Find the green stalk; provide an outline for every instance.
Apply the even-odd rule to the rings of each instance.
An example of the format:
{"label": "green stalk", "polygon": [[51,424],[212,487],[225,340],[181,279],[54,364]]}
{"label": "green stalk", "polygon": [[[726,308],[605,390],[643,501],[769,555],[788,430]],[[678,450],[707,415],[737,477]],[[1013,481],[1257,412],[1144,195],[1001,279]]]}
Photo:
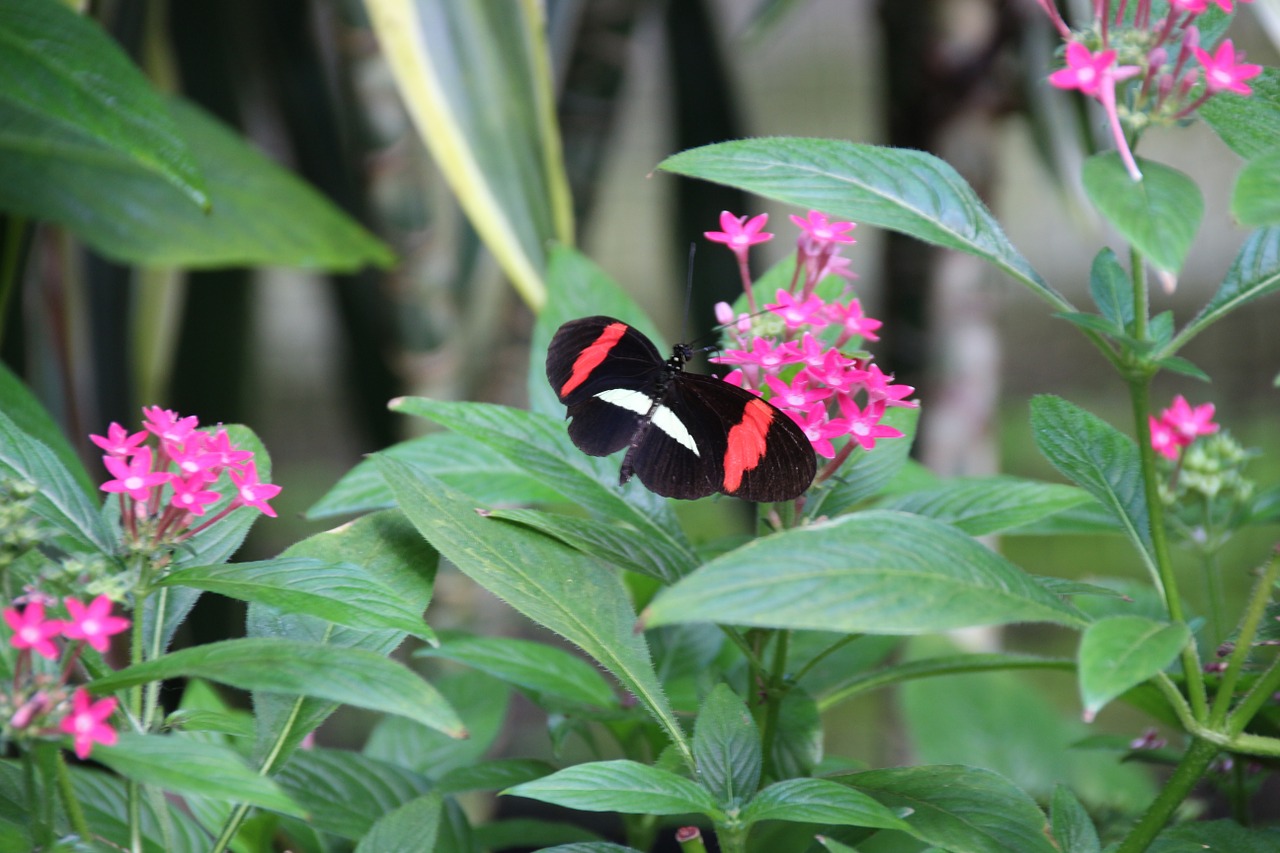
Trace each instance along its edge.
{"label": "green stalk", "polygon": [[1225,609],[1221,578],[1217,557],[1217,551],[1202,554],[1201,564],[1205,579],[1207,597],[1209,604],[1209,628],[1211,642],[1215,648],[1221,643],[1224,638],[1223,626],[1225,622]]}
{"label": "green stalk", "polygon": [[91,838],[91,832],[82,808],[75,794],[74,790],[63,752],[58,749],[55,769],[59,792],[64,804],[67,816],[73,830],[80,838],[86,840]]}
{"label": "green stalk", "polygon": [[1116,853],[1144,853],[1201,777],[1219,751],[1217,746],[1204,740],[1192,739],[1190,746],[1159,795],[1116,850]]}
{"label": "green stalk", "polygon": [[766,705],[761,736],[761,745],[765,772],[769,775],[774,775],[772,756],[773,751],[772,747],[777,735],[781,704],[787,692],[785,681],[788,650],[791,631],[778,631],[770,676],[767,682]]}
{"label": "green stalk", "polygon": [[[1280,573],[1280,551],[1275,551],[1254,587],[1242,619],[1235,647],[1222,678],[1209,719],[1209,726],[1218,728],[1226,724],[1228,711],[1235,688],[1247,662],[1254,638],[1265,614],[1266,607],[1271,597],[1271,591]],[[1235,733],[1243,729],[1243,724],[1249,722],[1246,718]]]}

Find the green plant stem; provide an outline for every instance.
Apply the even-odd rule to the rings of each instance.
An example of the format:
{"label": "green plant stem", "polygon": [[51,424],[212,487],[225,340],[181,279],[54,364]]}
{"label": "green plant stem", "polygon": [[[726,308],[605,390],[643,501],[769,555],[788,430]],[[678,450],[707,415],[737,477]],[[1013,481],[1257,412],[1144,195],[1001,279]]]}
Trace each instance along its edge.
{"label": "green plant stem", "polygon": [[63,752],[59,750],[57,754],[55,771],[60,795],[69,821],[74,832],[82,839],[92,838],[91,831],[75,792]]}
{"label": "green plant stem", "polygon": [[860,632],[846,635],[816,655],[803,665],[793,677],[793,681],[798,682],[804,678],[818,663],[841,648],[867,635]]}
{"label": "green plant stem", "polygon": [[1209,604],[1209,628],[1212,645],[1216,648],[1224,638],[1223,626],[1225,622],[1225,610],[1222,586],[1216,551],[1203,554],[1202,565],[1202,571],[1205,579],[1206,593]]}
{"label": "green plant stem", "polygon": [[678,841],[681,849],[682,853],[707,853],[707,851],[700,832],[695,829],[695,834],[688,838]]}
{"label": "green plant stem", "polygon": [[1216,745],[1200,739],[1192,739],[1188,749],[1158,796],[1116,850],[1116,853],[1144,853],[1201,777],[1219,751]]}
{"label": "green plant stem", "polygon": [[[1160,497],[1156,461],[1151,442],[1149,419],[1150,411],[1148,392],[1150,376],[1145,374],[1127,377],[1128,381],[1145,496],[1148,512],[1151,541],[1165,605],[1171,621],[1181,624],[1186,623],[1176,579],[1173,569],[1164,517],[1164,506]],[[1197,720],[1205,720],[1208,708],[1206,691],[1194,637],[1188,640],[1181,653],[1181,661],[1193,714]]]}
{"label": "green plant stem", "polygon": [[1280,688],[1280,656],[1277,656],[1263,674],[1257,680],[1228,718],[1226,729],[1231,738],[1239,736],[1247,724]]}
{"label": "green plant stem", "polygon": [[772,755],[774,742],[777,736],[780,708],[787,691],[786,684],[786,667],[791,631],[778,631],[774,652],[771,671],[767,682],[766,705],[761,734],[761,744],[764,768],[767,774],[774,775]]}
{"label": "green plant stem", "polygon": [[[1280,551],[1275,551],[1272,555],[1252,592],[1240,625],[1235,647],[1222,678],[1219,690],[1214,702],[1209,721],[1210,726],[1217,728],[1225,725],[1235,687],[1247,662],[1251,648],[1271,597],[1271,591],[1280,575]],[[1241,732],[1252,715],[1240,720],[1233,719],[1229,729],[1234,729],[1233,734]]]}
{"label": "green plant stem", "polygon": [[745,853],[746,849],[747,830],[740,825],[734,825],[716,824],[716,837],[721,853]]}
{"label": "green plant stem", "polygon": [[22,246],[28,225],[25,218],[18,216],[10,216],[7,220],[3,241],[3,245],[0,249],[0,344],[3,344],[4,332],[7,327],[8,307],[13,294],[16,290],[21,266]]}

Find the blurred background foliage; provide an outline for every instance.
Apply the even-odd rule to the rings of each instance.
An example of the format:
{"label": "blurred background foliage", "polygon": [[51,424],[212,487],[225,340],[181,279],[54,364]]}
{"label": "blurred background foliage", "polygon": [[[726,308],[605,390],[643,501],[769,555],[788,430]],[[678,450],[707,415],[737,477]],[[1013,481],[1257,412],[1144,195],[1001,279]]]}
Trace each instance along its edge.
{"label": "blurred background foliage", "polygon": [[[330,523],[304,520],[303,512],[360,458],[406,436],[385,403],[400,393],[523,404],[531,319],[545,295],[541,277],[549,241],[576,244],[633,294],[671,339],[701,335],[712,325],[712,306],[739,289],[730,254],[705,247],[696,258],[691,316],[682,317],[688,245],[716,226],[719,211],[770,211],[778,238],[758,254],[761,271],[790,251],[789,211],[721,187],[650,172],[669,153],[709,142],[754,135],[824,136],[926,149],[947,158],[986,199],[1020,250],[1049,281],[1073,298],[1084,291],[1101,228],[1079,201],[1076,166],[1104,131],[1098,115],[1043,84],[1056,39],[1031,0],[530,0],[381,2],[377,0],[99,0],[85,10],[146,76],[172,115],[198,166],[218,179],[209,192],[250,244],[309,227],[331,253],[265,252],[196,257],[94,243],[78,225],[4,197],[2,361],[33,387],[97,471],[86,437],[157,402],[202,420],[250,423],[272,453],[282,519],[257,526],[243,558],[270,555]],[[925,412],[917,455],[941,475],[1006,472],[1054,478],[1028,438],[1026,399],[1034,392],[1057,392],[1125,426],[1125,389],[1094,381],[1102,362],[1076,333],[977,260],[860,228],[854,266],[869,313],[886,321],[877,361],[920,390]],[[1158,391],[1218,403],[1218,419],[1263,455],[1252,470],[1258,482],[1276,481],[1277,307],[1273,299],[1221,323],[1196,341],[1185,354],[1216,379],[1210,388],[1176,376]],[[1144,153],[1192,174],[1205,192],[1207,216],[1177,289],[1152,306],[1187,318],[1217,285],[1244,237],[1226,215],[1234,157],[1201,125],[1144,137]],[[1127,574],[1121,545],[1074,539],[1008,539],[1003,549],[1034,574]],[[318,204],[244,171],[238,153],[216,170],[217,137],[191,102],[329,199],[334,213],[323,227],[307,219]],[[1276,64],[1273,3],[1259,0],[1236,20],[1231,35],[1255,63]],[[437,627],[492,618],[497,609],[445,587],[438,596]],[[870,725],[835,727],[854,732],[840,752],[873,755],[895,751]],[[1263,530],[1234,544],[1222,564],[1251,568],[1275,530]],[[888,712],[860,701],[837,710],[842,717],[872,721]],[[105,178],[73,162],[61,174],[84,189]],[[0,177],[13,183],[22,174],[16,153],[0,150]],[[22,113],[13,97],[0,62],[0,116]],[[1014,636],[1036,650],[1062,651],[1058,635]],[[208,613],[209,636],[237,630],[229,613]],[[236,220],[236,190],[268,218]],[[1226,581],[1238,593],[1250,580],[1243,569]],[[159,226],[181,216],[156,203]],[[186,186],[188,205],[200,204],[199,181]]]}

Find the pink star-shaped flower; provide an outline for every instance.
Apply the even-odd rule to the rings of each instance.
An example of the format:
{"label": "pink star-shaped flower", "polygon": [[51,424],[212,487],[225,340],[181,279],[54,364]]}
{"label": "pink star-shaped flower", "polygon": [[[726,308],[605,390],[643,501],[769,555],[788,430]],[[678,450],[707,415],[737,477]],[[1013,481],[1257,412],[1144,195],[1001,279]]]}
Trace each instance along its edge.
{"label": "pink star-shaped flower", "polygon": [[1221,426],[1212,422],[1215,411],[1214,404],[1208,403],[1192,408],[1182,395],[1177,395],[1170,407],[1162,412],[1161,420],[1177,433],[1183,445],[1189,444],[1198,436],[1216,433]]}
{"label": "pink star-shaped flower", "polygon": [[198,417],[192,416],[183,418],[173,411],[161,409],[159,406],[143,407],[145,428],[165,442],[182,443],[198,425]]}
{"label": "pink star-shaped flower", "polygon": [[875,332],[883,325],[882,321],[865,316],[860,301],[854,297],[847,305],[839,303],[831,303],[826,306],[825,315],[831,322],[842,325],[845,337],[859,336],[872,342],[881,340]]}
{"label": "pink star-shaped flower", "polygon": [[229,475],[238,492],[234,504],[254,507],[271,517],[276,517],[277,513],[265,502],[276,496],[281,490],[280,486],[259,481],[255,462],[248,462],[243,472],[230,471]]}
{"label": "pink star-shaped flower", "polygon": [[233,444],[225,428],[221,428],[211,436],[205,435],[203,441],[203,450],[208,453],[217,454],[219,466],[240,469],[253,458],[253,452],[239,448]]}
{"label": "pink star-shaped flower", "polygon": [[1066,49],[1067,67],[1051,74],[1048,79],[1053,86],[1064,89],[1077,89],[1089,96],[1096,97],[1100,95],[1105,80],[1120,81],[1138,73],[1140,69],[1136,66],[1112,66],[1117,56],[1116,50],[1104,50],[1094,54],[1080,42],[1068,42]]}
{"label": "pink star-shaped flower", "polygon": [[47,659],[57,659],[59,651],[52,639],[62,633],[66,623],[55,619],[45,620],[43,602],[31,601],[20,614],[15,608],[4,608],[3,617],[13,632],[10,641],[13,647],[19,649],[29,648]]}
{"label": "pink star-shaped flower", "polygon": [[109,697],[93,702],[88,691],[81,687],[76,689],[72,699],[72,712],[59,723],[60,730],[73,737],[75,754],[82,760],[89,757],[94,743],[114,745],[118,738],[117,732],[105,722],[115,711],[117,704],[116,697]]}
{"label": "pink star-shaped flower", "polygon": [[745,216],[736,216],[728,211],[722,211],[720,218],[721,231],[712,231],[704,232],[704,236],[709,240],[725,244],[736,254],[745,255],[750,246],[773,239],[774,234],[762,231],[768,220],[768,213],[759,214],[749,219]]}
{"label": "pink star-shaped flower", "polygon": [[84,640],[94,649],[100,652],[105,652],[109,645],[109,638],[128,629],[132,623],[128,618],[111,615],[112,601],[107,595],[99,595],[87,606],[76,599],[69,597],[63,600],[71,619],[63,632],[67,638]]}
{"label": "pink star-shaped flower", "polygon": [[1156,452],[1170,460],[1177,460],[1182,444],[1179,436],[1174,428],[1163,421],[1158,419],[1153,416],[1149,416],[1149,425],[1152,448]]}
{"label": "pink star-shaped flower", "polygon": [[127,457],[133,454],[138,446],[149,436],[146,430],[131,434],[120,424],[114,422],[109,425],[107,436],[89,435],[90,439],[99,447],[112,456]]}
{"label": "pink star-shaped flower", "polygon": [[827,216],[820,212],[811,210],[806,217],[791,215],[791,221],[803,231],[801,239],[807,238],[819,246],[823,246],[831,244],[852,244],[856,242],[850,234],[844,233],[852,230],[856,227],[855,223],[846,221],[830,222]]}
{"label": "pink star-shaped flower", "polygon": [[811,294],[801,301],[796,301],[791,293],[783,289],[777,289],[776,302],[765,304],[765,309],[782,318],[788,329],[794,330],[807,325],[818,329],[827,324],[824,314],[825,304],[822,299],[815,294]]}
{"label": "pink star-shaped flower", "polygon": [[208,482],[217,479],[217,471],[221,464],[222,457],[220,453],[210,451],[204,446],[203,434],[196,432],[189,435],[188,439],[180,443],[172,443],[167,447],[172,462],[176,464],[181,474],[189,479],[198,479]]}
{"label": "pink star-shaped flower", "polygon": [[851,393],[862,385],[866,372],[857,366],[857,361],[849,358],[836,349],[831,349],[825,355],[821,365],[808,367],[810,374],[837,393]]}
{"label": "pink star-shaped flower", "polygon": [[111,493],[126,493],[136,501],[148,501],[151,488],[168,483],[172,476],[169,472],[152,472],[152,453],[150,448],[145,446],[138,449],[132,457],[128,460],[112,456],[103,456],[103,464],[116,479],[105,482],[100,486],[101,490]]}
{"label": "pink star-shaped flower", "polygon": [[768,371],[774,371],[787,364],[794,363],[799,360],[799,352],[795,341],[777,345],[768,337],[758,337],[752,340],[751,350],[729,349],[722,351],[721,355],[710,359],[713,363],[730,364],[757,365]]}
{"label": "pink star-shaped flower", "polygon": [[766,377],[765,381],[772,393],[770,400],[775,406],[785,410],[789,409],[803,411],[809,408],[812,404],[827,399],[833,392],[828,388],[810,387],[811,375],[803,369],[788,383],[780,378],[773,376]]}
{"label": "pink star-shaped flower", "polygon": [[841,411],[847,422],[847,431],[851,439],[867,450],[873,450],[877,440],[881,438],[896,438],[901,437],[905,434],[896,428],[878,423],[885,410],[883,402],[868,403],[865,409],[860,409],[849,395],[839,395],[838,400]]}
{"label": "pink star-shaped flower", "polygon": [[886,406],[897,406],[914,408],[920,406],[918,401],[903,401],[914,392],[915,387],[903,384],[890,384],[893,376],[887,376],[880,370],[879,366],[873,363],[864,370],[864,384],[870,402],[884,402]]}
{"label": "pink star-shaped flower", "polygon": [[1262,74],[1262,65],[1242,63],[1245,54],[1236,52],[1231,39],[1226,39],[1219,46],[1213,55],[1198,47],[1192,49],[1196,57],[1204,68],[1207,91],[1211,93],[1227,91],[1243,95],[1252,95],[1252,89],[1244,81]]}
{"label": "pink star-shaped flower", "polygon": [[174,477],[171,481],[172,493],[169,504],[179,509],[187,511],[196,516],[203,516],[207,506],[217,502],[222,497],[218,492],[202,488],[209,482],[202,474],[196,474],[187,478]]}
{"label": "pink star-shaped flower", "polygon": [[828,459],[833,458],[836,453],[831,439],[847,433],[847,423],[840,419],[829,419],[825,404],[817,403],[805,409],[797,411],[783,409],[797,424],[805,434],[817,454]]}

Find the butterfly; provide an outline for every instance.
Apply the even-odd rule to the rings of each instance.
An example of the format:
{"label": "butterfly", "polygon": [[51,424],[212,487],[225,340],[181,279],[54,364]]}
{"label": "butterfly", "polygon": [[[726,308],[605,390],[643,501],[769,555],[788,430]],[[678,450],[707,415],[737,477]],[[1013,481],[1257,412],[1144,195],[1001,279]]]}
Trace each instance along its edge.
{"label": "butterfly", "polygon": [[604,456],[626,448],[618,480],[624,484],[634,475],[653,493],[679,499],[695,499],[719,492],[754,502],[771,502],[795,499],[811,485],[817,469],[812,444],[789,416],[759,396],[715,377],[683,371],[694,350],[686,344],[676,344],[670,358],[664,360],[650,339],[625,322],[601,315],[568,321],[557,330],[549,346],[546,367],[548,381],[567,410],[569,437],[580,450],[592,456]]}

